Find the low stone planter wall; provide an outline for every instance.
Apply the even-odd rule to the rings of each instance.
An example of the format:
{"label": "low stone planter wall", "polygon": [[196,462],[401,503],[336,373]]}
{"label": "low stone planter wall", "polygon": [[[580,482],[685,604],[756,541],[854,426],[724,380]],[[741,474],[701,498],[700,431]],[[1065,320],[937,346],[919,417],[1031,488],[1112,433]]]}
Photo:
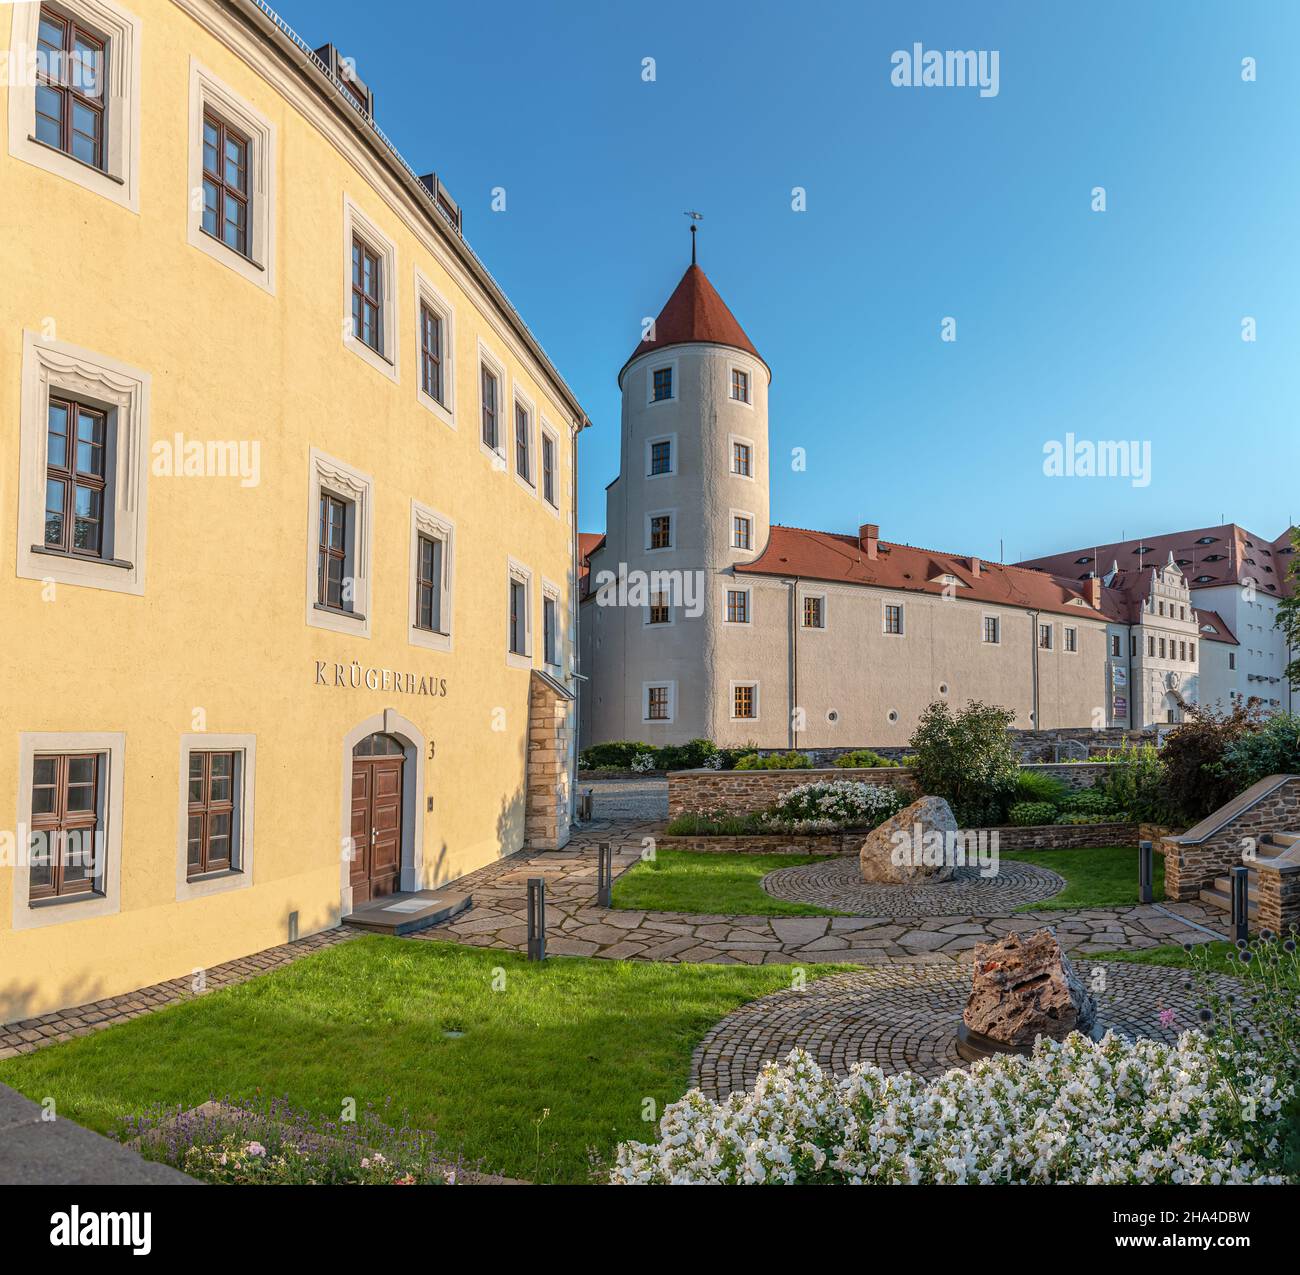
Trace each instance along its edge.
{"label": "low stone planter wall", "polygon": [[1181,835],[1184,829],[1178,826],[1171,826],[1141,823],[1138,826],[1138,840],[1143,841],[1148,840],[1153,843],[1153,853],[1164,856],[1168,848],[1165,843],[1165,838]]}
{"label": "low stone planter wall", "polygon": [[1138,838],[1138,825],[1128,822],[1107,822],[1091,824],[1008,826],[976,830],[982,832],[997,832],[1000,851],[1094,848],[1116,845],[1136,845]]}
{"label": "low stone planter wall", "polygon": [[[920,795],[912,769],[903,767],[851,768],[829,768],[794,770],[717,771],[709,769],[668,772],[669,818],[686,813],[709,813],[720,811],[735,814],[754,813],[768,809],[793,788],[812,782],[850,781],[894,786],[907,793],[910,801]],[[1108,762],[1028,764],[1024,769],[1053,775],[1075,792],[1093,788],[1108,776],[1113,764]]]}
{"label": "low stone planter wall", "polygon": [[659,836],[655,838],[656,849],[670,849],[704,853],[836,855],[857,855],[868,832],[860,830],[855,832],[813,835],[776,835],[760,834],[737,836]]}
{"label": "low stone planter wall", "polygon": [[912,769],[897,767],[857,769],[840,768],[791,770],[717,771],[706,769],[669,772],[668,779],[670,819],[682,814],[722,811],[732,814],[754,813],[768,809],[791,789],[813,782],[851,781],[891,785],[904,791],[912,801],[917,795]]}
{"label": "low stone planter wall", "polygon": [[640,772],[628,769],[585,770],[579,769],[575,777],[578,783],[614,780],[633,780],[662,779],[670,772],[660,770],[655,770]]}

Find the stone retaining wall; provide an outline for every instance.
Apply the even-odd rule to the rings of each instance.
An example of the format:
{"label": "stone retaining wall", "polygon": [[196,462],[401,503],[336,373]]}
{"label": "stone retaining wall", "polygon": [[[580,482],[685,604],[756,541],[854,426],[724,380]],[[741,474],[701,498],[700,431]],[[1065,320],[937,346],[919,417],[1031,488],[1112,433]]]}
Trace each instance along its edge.
{"label": "stone retaining wall", "polygon": [[[1277,775],[1264,778],[1182,835],[1165,838],[1167,898],[1186,902],[1197,898],[1201,889],[1242,862],[1243,847],[1266,832],[1300,831],[1300,775]],[[1279,902],[1293,886],[1284,887],[1280,877],[1270,888]],[[1261,909],[1260,924],[1278,930],[1284,929],[1279,916],[1274,923],[1264,922]]]}
{"label": "stone retaining wall", "polygon": [[866,835],[864,831],[818,835],[799,835],[685,836],[659,836],[655,838],[656,849],[669,849],[708,853],[833,855],[848,855],[857,854]]}
{"label": "stone retaining wall", "polygon": [[1128,822],[1106,822],[1091,824],[1008,826],[978,830],[998,833],[999,851],[1094,848],[1118,845],[1136,845],[1138,838],[1138,825]]}
{"label": "stone retaining wall", "polygon": [[[913,771],[905,767],[832,768],[789,770],[746,770],[718,771],[707,769],[677,771],[668,773],[669,819],[685,813],[708,813],[723,811],[733,814],[755,813],[768,809],[793,788],[812,782],[850,781],[894,786],[904,791],[913,799],[919,795]],[[1075,791],[1094,787],[1108,776],[1113,762],[1032,764],[1023,768],[1053,775]]]}
{"label": "stone retaining wall", "polygon": [[1286,934],[1294,927],[1300,927],[1300,863],[1277,864],[1259,859],[1256,882],[1257,922],[1261,929],[1270,929],[1279,934]]}

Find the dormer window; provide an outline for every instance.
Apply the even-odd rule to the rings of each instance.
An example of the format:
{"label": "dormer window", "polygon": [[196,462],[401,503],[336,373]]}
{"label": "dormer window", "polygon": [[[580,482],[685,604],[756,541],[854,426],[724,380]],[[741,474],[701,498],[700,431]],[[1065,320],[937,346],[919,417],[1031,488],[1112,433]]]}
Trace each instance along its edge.
{"label": "dormer window", "polygon": [[[1088,564],[1092,562],[1092,556],[1084,556],[1076,559],[1076,565]],[[1084,576],[1079,578],[1085,578]]]}
{"label": "dormer window", "polygon": [[1206,536],[1198,539],[1195,543],[1202,545],[1216,543],[1218,542],[1218,537]]}
{"label": "dormer window", "polygon": [[1209,575],[1201,575],[1195,578],[1195,583],[1202,584],[1211,583],[1214,579],[1214,577]]}

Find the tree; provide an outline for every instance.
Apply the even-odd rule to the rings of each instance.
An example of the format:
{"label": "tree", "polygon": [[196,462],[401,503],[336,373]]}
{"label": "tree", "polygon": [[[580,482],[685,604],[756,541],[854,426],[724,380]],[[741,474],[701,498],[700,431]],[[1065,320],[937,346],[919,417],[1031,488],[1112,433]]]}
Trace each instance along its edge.
{"label": "tree", "polygon": [[955,716],[945,700],[935,700],[923,712],[909,746],[915,754],[912,766],[922,793],[947,799],[959,824],[967,827],[1001,823],[1019,772],[1019,758],[1008,731],[1015,714],[1003,708],[972,700]]}

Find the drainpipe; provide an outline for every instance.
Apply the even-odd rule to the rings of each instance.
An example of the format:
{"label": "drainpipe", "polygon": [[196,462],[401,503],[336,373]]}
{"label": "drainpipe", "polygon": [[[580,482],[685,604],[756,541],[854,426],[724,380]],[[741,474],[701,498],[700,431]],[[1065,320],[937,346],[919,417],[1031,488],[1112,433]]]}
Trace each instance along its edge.
{"label": "drainpipe", "polygon": [[791,588],[790,615],[790,657],[789,661],[790,673],[789,703],[790,713],[790,746],[792,750],[798,748],[798,730],[796,725],[798,704],[798,632],[799,628],[798,601],[798,590],[799,577],[784,581]]}
{"label": "drainpipe", "polygon": [[1035,733],[1040,732],[1041,728],[1039,697],[1039,611],[1030,611],[1031,623],[1031,664],[1032,686],[1032,728]]}

